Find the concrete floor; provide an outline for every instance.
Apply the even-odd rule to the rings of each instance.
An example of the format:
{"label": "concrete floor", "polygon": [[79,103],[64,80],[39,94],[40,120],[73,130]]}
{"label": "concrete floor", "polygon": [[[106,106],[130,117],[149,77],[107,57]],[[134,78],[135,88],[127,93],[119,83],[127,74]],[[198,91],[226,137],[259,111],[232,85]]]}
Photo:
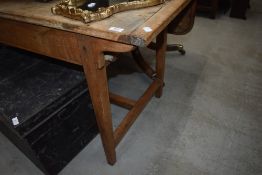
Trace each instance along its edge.
{"label": "concrete floor", "polygon": [[[262,1],[254,0],[251,5],[252,9],[248,13],[248,20],[233,19],[222,14],[215,20],[201,17],[197,17],[195,26],[190,34],[180,37],[169,36],[169,43],[180,41],[185,45],[187,54],[182,56],[175,52],[167,52],[165,87],[163,97],[159,99],[154,98],[145,109],[117,149],[118,162],[113,166],[109,166],[106,162],[99,136],[95,138],[60,174],[67,175],[194,175],[262,175],[262,169]],[[41,175],[40,171],[18,150],[0,133],[0,175]],[[114,76],[110,81],[110,89],[132,97],[138,97],[149,81],[146,77],[131,66],[129,56],[125,56],[121,61],[125,66],[115,63],[111,67],[118,67],[124,75]],[[113,106],[114,126],[118,124],[125,111]],[[153,57],[154,53],[144,48],[143,53],[149,58]]]}

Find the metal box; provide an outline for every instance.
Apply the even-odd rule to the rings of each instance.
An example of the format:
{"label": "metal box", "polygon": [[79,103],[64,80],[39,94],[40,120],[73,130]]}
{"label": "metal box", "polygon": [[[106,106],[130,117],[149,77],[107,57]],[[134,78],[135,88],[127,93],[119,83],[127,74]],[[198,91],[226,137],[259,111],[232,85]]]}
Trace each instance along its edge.
{"label": "metal box", "polygon": [[56,174],[84,148],[98,133],[95,117],[85,79],[80,67],[75,66],[51,60],[49,58],[18,50],[4,47],[0,48],[0,129],[22,152],[46,174]]}

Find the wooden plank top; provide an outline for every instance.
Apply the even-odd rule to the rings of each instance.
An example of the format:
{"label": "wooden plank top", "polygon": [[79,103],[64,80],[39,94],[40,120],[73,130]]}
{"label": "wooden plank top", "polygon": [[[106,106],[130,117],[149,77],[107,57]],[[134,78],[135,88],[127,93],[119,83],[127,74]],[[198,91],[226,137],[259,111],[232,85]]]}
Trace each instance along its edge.
{"label": "wooden plank top", "polygon": [[[191,0],[170,0],[161,5],[147,8],[123,12],[116,14],[104,20],[85,24],[82,22],[51,14],[51,8],[60,1],[56,0],[46,3],[36,2],[33,0],[0,0],[0,17],[3,18],[29,23],[72,32],[96,37],[114,41],[143,47],[149,44],[177,15]],[[116,32],[108,31],[110,27],[124,28],[123,32]],[[150,27],[153,32],[145,32],[143,27]]]}

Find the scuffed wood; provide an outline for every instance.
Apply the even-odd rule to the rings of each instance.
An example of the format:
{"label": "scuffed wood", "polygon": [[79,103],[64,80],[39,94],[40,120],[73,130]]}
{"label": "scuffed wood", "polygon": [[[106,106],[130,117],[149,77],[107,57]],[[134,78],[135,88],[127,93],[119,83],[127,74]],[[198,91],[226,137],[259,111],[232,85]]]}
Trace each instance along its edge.
{"label": "scuffed wood", "polygon": [[11,20],[3,19],[0,18],[0,41],[11,46],[34,52],[40,54],[55,58],[61,60],[80,65],[82,64],[82,61],[75,56],[78,54],[75,46],[77,43],[75,36],[76,34],[70,32],[53,29],[46,27],[39,26]]}
{"label": "scuffed wood", "polygon": [[[116,147],[154,94],[159,98],[162,94],[162,90],[164,83],[166,36],[166,27],[176,16],[191,0],[170,0],[165,4],[149,8],[125,12],[117,14],[112,17],[102,21],[86,24],[59,16],[55,16],[51,13],[50,9],[57,1],[45,4],[36,2],[32,0],[2,0],[0,3],[0,42],[31,51],[83,66],[96,116],[96,118],[108,163],[112,165],[116,162]],[[154,77],[152,82],[142,96],[136,101],[115,95],[111,94],[111,98],[116,103],[131,109],[114,133],[113,129],[111,109],[110,106],[110,99],[106,69],[106,63],[104,57],[104,52],[129,52],[135,49],[135,46],[146,46],[157,36],[156,47],[156,71],[145,66],[146,63],[139,61],[141,67]],[[119,27],[125,30],[119,33],[107,30],[111,27]],[[149,27],[152,31],[146,32],[143,27]]]}
{"label": "scuffed wood", "polygon": [[[51,7],[60,1],[52,1],[48,3],[42,3],[31,0],[0,0],[0,17],[3,18],[11,19],[29,23],[63,30],[110,40],[138,46],[145,46],[149,44],[151,40],[157,36],[168,24],[191,0],[171,0],[162,5],[137,10],[133,10],[116,14],[109,18],[104,20],[87,24],[60,16],[54,15],[51,12]],[[109,27],[117,27],[122,28],[125,30],[120,33],[109,31]],[[148,27],[152,28],[152,32],[145,32],[143,27]]]}

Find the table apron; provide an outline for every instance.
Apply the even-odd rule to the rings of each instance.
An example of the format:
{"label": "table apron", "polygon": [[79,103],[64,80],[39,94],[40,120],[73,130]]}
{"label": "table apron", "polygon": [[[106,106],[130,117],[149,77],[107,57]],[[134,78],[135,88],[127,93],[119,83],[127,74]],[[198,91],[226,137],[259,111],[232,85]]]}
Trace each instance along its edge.
{"label": "table apron", "polygon": [[36,53],[54,58],[71,63],[79,65],[83,65],[83,61],[80,57],[81,47],[79,41],[79,37],[83,42],[83,40],[90,44],[98,44],[101,49],[101,52],[105,51],[118,52],[126,52],[134,49],[135,46],[130,45],[107,40],[76,33],[66,31],[47,27],[42,26],[8,19],[0,18],[0,43],[15,47]]}

